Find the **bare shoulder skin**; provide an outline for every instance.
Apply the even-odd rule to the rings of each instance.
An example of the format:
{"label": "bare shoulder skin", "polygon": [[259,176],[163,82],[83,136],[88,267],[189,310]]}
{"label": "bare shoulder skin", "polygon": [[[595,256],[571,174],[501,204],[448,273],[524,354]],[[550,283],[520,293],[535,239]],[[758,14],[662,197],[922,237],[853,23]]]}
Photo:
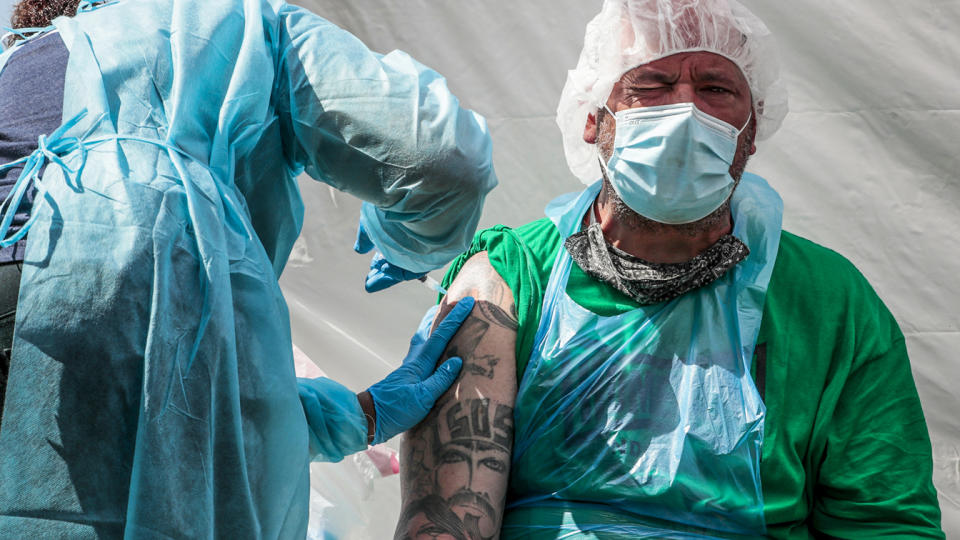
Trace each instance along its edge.
{"label": "bare shoulder skin", "polygon": [[461,374],[450,390],[440,398],[426,419],[406,434],[401,444],[401,474],[402,510],[394,538],[422,540],[440,538],[486,540],[499,538],[505,502],[514,433],[513,416],[517,388],[515,349],[518,323],[511,290],[491,266],[486,252],[475,255],[465,264],[443,301],[434,327],[459,299],[470,295],[477,299],[471,314],[451,341],[440,362],[451,356],[460,356],[464,362]]}

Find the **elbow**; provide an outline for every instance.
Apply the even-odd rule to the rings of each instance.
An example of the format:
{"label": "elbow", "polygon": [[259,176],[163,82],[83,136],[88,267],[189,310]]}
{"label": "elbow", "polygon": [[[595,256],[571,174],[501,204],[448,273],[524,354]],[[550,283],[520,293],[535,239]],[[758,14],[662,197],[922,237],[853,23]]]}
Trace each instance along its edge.
{"label": "elbow", "polygon": [[484,117],[473,111],[461,109],[458,123],[458,131],[462,130],[467,133],[458,134],[456,148],[453,149],[458,160],[454,165],[454,172],[459,171],[462,176],[465,170],[470,173],[466,175],[464,189],[471,189],[473,198],[482,199],[498,184],[493,161],[493,143]]}
{"label": "elbow", "polygon": [[[423,129],[417,141],[418,149],[413,155],[419,154],[422,159],[417,177],[434,185],[436,189],[446,191],[461,202],[481,201],[498,183],[493,161],[493,145],[484,116],[453,104],[455,114],[449,115],[442,121],[436,119],[432,129]],[[429,148],[428,158],[423,152]]]}

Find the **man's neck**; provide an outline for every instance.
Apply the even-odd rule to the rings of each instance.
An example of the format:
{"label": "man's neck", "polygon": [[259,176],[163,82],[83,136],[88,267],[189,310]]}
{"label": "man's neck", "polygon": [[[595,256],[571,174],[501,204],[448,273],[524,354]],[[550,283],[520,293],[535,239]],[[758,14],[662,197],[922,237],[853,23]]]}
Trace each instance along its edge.
{"label": "man's neck", "polygon": [[[652,263],[669,264],[681,263],[689,261],[717,242],[720,238],[732,232],[732,222],[729,205],[725,205],[720,214],[707,217],[704,224],[674,226],[648,221],[644,223],[629,223],[618,218],[613,202],[605,190],[601,190],[599,197],[589,212],[596,212],[596,219],[600,224],[604,237],[609,244],[631,255]],[[585,224],[590,222],[589,214],[584,218]]]}

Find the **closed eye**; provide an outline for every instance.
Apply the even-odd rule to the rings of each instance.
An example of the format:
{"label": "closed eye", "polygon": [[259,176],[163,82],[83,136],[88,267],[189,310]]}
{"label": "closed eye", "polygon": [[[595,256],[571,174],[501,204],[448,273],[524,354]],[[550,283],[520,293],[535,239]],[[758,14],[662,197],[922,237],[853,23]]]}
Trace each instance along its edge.
{"label": "closed eye", "polygon": [[671,87],[668,85],[653,85],[649,86],[635,86],[625,89],[625,94],[629,95],[636,94],[642,94],[651,92],[655,92],[669,90]]}

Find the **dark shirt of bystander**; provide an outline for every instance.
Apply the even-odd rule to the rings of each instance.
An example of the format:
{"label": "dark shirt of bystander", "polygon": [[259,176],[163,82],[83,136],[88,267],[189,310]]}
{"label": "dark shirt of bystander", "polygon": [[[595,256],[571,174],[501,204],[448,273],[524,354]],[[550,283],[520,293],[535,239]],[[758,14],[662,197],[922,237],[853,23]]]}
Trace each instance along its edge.
{"label": "dark shirt of bystander", "polygon": [[[52,32],[19,45],[10,55],[0,73],[0,166],[15,161],[37,150],[39,136],[54,132],[61,124],[65,74],[69,53],[58,33]],[[20,276],[20,264],[24,259],[26,238],[17,243],[0,250],[0,411],[2,411],[6,383],[9,369]],[[28,219],[35,192],[31,187],[19,205],[9,234],[16,233]],[[23,166],[15,166],[0,172],[0,201],[5,201],[21,173]]]}
{"label": "dark shirt of bystander", "polygon": [[[69,53],[58,33],[54,32],[30,40],[18,46],[13,52],[0,73],[0,166],[28,155],[37,149],[39,136],[52,133],[61,125],[65,74]],[[11,191],[23,168],[16,166],[0,172],[0,200],[5,200]],[[0,265],[24,261],[25,239],[0,251]],[[17,211],[10,233],[16,232],[27,221],[34,194],[32,189],[25,197]]]}

